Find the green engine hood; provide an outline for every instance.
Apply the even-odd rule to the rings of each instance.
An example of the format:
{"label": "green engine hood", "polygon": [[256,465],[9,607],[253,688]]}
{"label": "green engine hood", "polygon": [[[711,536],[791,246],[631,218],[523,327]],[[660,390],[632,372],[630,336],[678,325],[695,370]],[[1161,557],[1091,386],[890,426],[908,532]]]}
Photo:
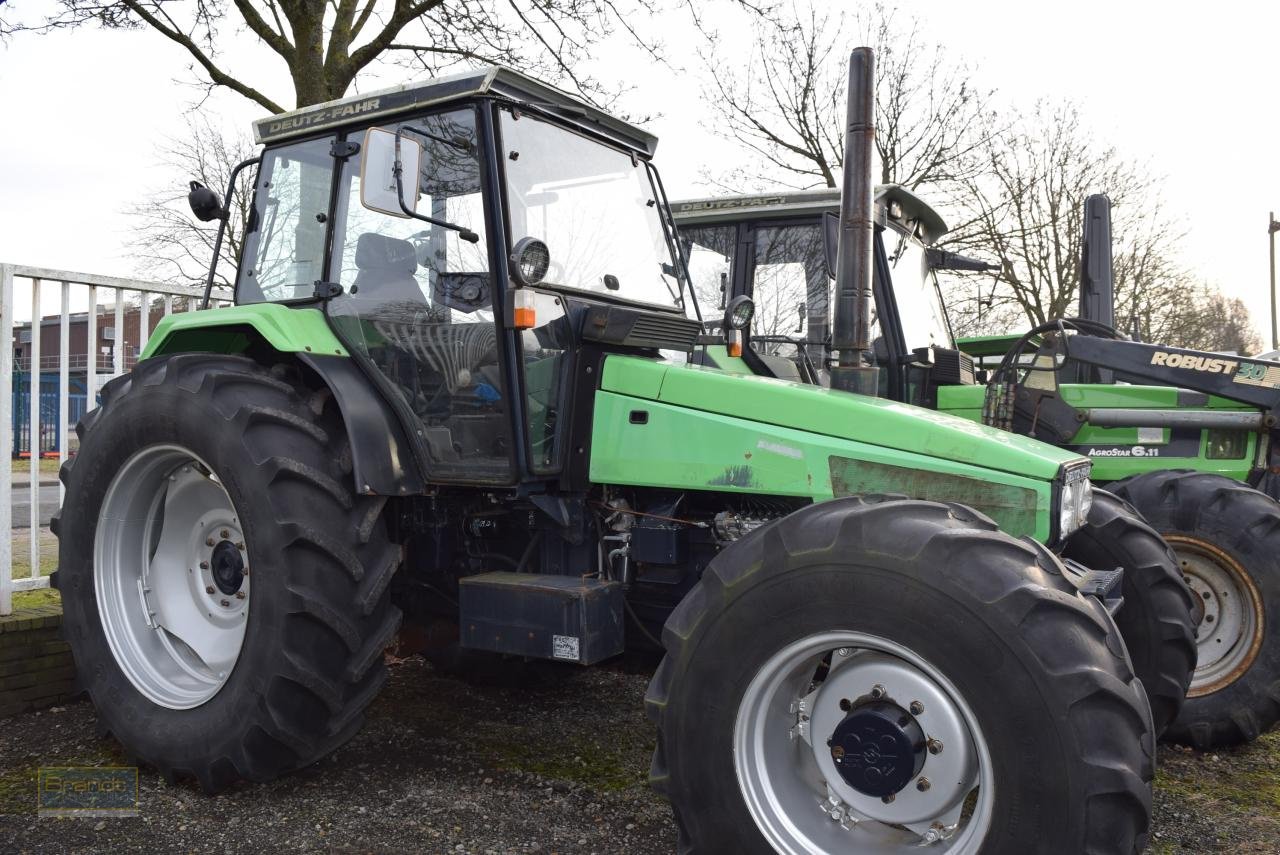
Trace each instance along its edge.
{"label": "green engine hood", "polygon": [[1054,479],[1063,463],[1081,460],[1081,456],[1023,436],[990,428],[959,417],[891,401],[785,381],[631,357],[611,356],[606,360],[601,388],[608,391],[680,407],[951,461],[955,461],[1044,481]]}

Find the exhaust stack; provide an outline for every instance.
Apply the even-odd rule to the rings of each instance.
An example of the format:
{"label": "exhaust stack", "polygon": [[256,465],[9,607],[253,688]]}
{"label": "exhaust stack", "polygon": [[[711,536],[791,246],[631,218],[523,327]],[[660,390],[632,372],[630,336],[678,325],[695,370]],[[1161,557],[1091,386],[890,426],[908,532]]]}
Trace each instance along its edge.
{"label": "exhaust stack", "polygon": [[878,368],[867,363],[865,355],[870,349],[870,318],[872,298],[873,244],[874,238],[872,176],[875,129],[874,54],[870,47],[858,47],[850,55],[843,180],[842,185],[832,340],[835,359],[831,369],[831,387],[845,391],[874,396],[878,388]]}
{"label": "exhaust stack", "polygon": [[1111,204],[1107,196],[1100,194],[1087,196],[1084,205],[1084,219],[1081,256],[1079,317],[1111,327],[1115,327],[1111,211]]}

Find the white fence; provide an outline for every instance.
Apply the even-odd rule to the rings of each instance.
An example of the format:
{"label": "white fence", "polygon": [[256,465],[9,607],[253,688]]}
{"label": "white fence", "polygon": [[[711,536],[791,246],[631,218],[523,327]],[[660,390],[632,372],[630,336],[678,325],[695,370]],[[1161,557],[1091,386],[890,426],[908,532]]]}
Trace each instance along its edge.
{"label": "white fence", "polygon": [[[49,577],[41,571],[41,533],[48,516],[42,513],[42,482],[54,477],[51,472],[42,479],[40,463],[43,454],[63,462],[70,452],[74,422],[70,419],[73,375],[77,386],[83,384],[86,409],[93,408],[101,384],[131,368],[148,340],[155,321],[174,312],[198,309],[203,290],[199,288],[0,263],[0,333],[6,342],[0,349],[0,530],[9,534],[0,538],[0,616],[12,613],[12,591],[46,587]],[[15,531],[14,498],[22,493],[21,479],[14,481],[13,462],[20,454],[19,436],[24,437],[30,472],[26,480],[30,573],[13,579]],[[29,286],[32,322],[15,322],[15,289]],[[56,407],[41,407],[42,380],[57,371]],[[41,310],[42,296],[60,293],[59,313],[45,317]],[[15,370],[26,382],[26,398],[15,394]],[[15,404],[25,405],[26,424],[16,425]],[[230,296],[217,290],[210,306],[226,305]],[[44,448],[42,443],[50,434],[49,420],[59,422],[53,426],[54,448]],[[53,486],[46,484],[45,505],[51,504]],[[57,505],[62,506],[64,487],[57,485]],[[83,340],[83,352],[72,343]],[[84,306],[84,312],[73,311],[74,306]]]}

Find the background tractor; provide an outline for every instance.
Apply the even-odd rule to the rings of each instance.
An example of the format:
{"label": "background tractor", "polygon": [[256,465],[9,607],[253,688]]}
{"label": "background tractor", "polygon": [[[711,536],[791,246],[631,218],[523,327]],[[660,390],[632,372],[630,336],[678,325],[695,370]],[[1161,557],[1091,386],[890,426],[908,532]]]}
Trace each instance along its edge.
{"label": "background tractor", "polygon": [[[1091,317],[1051,322],[1023,336],[977,338],[956,343],[936,276],[938,270],[986,270],[986,263],[935,248],[946,232],[945,221],[919,197],[898,186],[877,189],[873,340],[865,352],[880,368],[881,395],[1036,437],[1094,459],[1094,478],[1135,508],[1166,538],[1191,591],[1198,662],[1186,705],[1167,736],[1203,748],[1253,739],[1280,718],[1280,642],[1275,640],[1280,613],[1280,504],[1253,486],[1274,492],[1275,407],[1280,404],[1280,369],[1274,363],[1126,341],[1109,326],[1111,268],[1109,208],[1101,196],[1088,202],[1084,243],[1082,313]],[[696,287],[712,300],[750,296],[763,313],[763,323],[748,333],[751,348],[739,369],[826,386],[832,350],[833,234],[841,201],[839,190],[679,201],[673,205]],[[1177,707],[1174,671],[1144,665],[1143,647],[1129,640],[1139,672],[1165,675],[1146,683],[1158,721],[1172,721]],[[1170,599],[1177,596],[1172,581],[1130,568],[1127,599],[1148,602],[1157,589]],[[1150,635],[1160,636],[1159,617],[1138,606],[1117,616],[1123,630],[1129,621],[1148,621]],[[1095,561],[1094,546],[1107,535],[1082,533],[1067,554]],[[1099,532],[1115,497],[1094,503]],[[973,360],[997,356],[985,369]]]}
{"label": "background tractor", "polygon": [[[158,326],[137,369],[111,383],[80,427],[81,452],[64,466],[58,583],[76,666],[105,726],[139,759],[216,792],[240,779],[265,780],[315,761],[351,737],[386,677],[382,654],[404,620],[469,651],[593,666],[660,634],[664,655],[645,700],[659,733],[651,780],[672,802],[684,851],[982,851],[1138,852],[1148,837],[1154,748],[1151,712],[1114,621],[1120,560],[1081,565],[1054,552],[1086,525],[1092,497],[1089,459],[1033,440],[891,401],[691,365],[739,346],[750,303],[729,304],[714,336],[701,324],[653,157],[655,138],[564,93],[507,69],[489,68],[298,110],[259,121],[253,209],[231,308],[170,316]],[[870,172],[855,175],[862,215],[838,239],[851,279],[870,286]],[[859,48],[849,66],[863,130],[849,136],[849,163],[869,162],[872,54]],[[1180,584],[1159,537],[1117,505],[1115,526]],[[201,217],[226,220],[217,195],[195,186],[191,203]],[[848,328],[865,337],[869,315],[854,305]]]}

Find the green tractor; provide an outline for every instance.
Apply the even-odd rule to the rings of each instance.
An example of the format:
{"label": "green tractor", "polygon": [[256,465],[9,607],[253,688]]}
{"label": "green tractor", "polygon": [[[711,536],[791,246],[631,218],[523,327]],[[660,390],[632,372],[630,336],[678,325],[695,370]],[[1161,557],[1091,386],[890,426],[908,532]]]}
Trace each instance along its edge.
{"label": "green tractor", "polygon": [[[696,366],[689,354],[736,348],[748,305],[736,303],[713,335],[701,323],[653,157],[655,138],[560,91],[508,69],[490,68],[298,110],[259,121],[254,200],[232,307],[170,316],[157,327],[137,368],[111,382],[78,429],[81,451],[62,468],[67,500],[56,522],[65,626],[80,676],[104,727],[138,760],[215,793],[241,780],[265,781],[318,760],[352,736],[387,676],[383,655],[404,621],[516,666],[528,659],[595,665],[660,635],[664,654],[645,699],[659,736],[650,778],[672,803],[684,852],[882,852],[1139,852],[1149,836],[1154,747],[1151,708],[1110,612],[1119,606],[1120,556],[1087,565],[1061,557],[1063,545],[1090,528],[1090,460],[1076,453],[903,403]],[[1114,508],[1124,542],[1181,584],[1163,543],[1140,519]],[[192,209],[212,221],[226,217],[216,193],[193,186]],[[852,88],[869,94],[871,52],[860,48],[851,60]]]}
{"label": "green tractor", "polygon": [[[1093,515],[1100,531],[1117,499],[1130,503],[1171,545],[1192,598],[1197,662],[1186,705],[1174,721],[1180,698],[1173,679],[1147,685],[1158,724],[1169,721],[1168,737],[1203,749],[1251,740],[1280,719],[1280,514],[1276,418],[1280,413],[1280,365],[1227,355],[1197,352],[1123,340],[1110,326],[1110,211],[1104,197],[1092,197],[1086,207],[1081,318],[1055,321],[1023,335],[955,340],[936,275],[939,270],[983,271],[988,264],[935,247],[948,230],[942,218],[920,198],[900,186],[882,186],[876,192],[874,331],[866,352],[881,370],[880,395],[1044,440],[1093,459],[1093,479],[1113,494],[1094,504]],[[842,195],[837,189],[682,201],[673,205],[695,287],[710,300],[754,299],[757,310],[743,371],[829,386],[835,232]],[[1125,583],[1179,596],[1169,580],[1129,566]],[[1075,557],[1087,564],[1100,559],[1093,534],[1081,537]],[[1142,619],[1149,592],[1118,615],[1119,625]],[[1140,672],[1152,672],[1139,646],[1130,649]]]}

